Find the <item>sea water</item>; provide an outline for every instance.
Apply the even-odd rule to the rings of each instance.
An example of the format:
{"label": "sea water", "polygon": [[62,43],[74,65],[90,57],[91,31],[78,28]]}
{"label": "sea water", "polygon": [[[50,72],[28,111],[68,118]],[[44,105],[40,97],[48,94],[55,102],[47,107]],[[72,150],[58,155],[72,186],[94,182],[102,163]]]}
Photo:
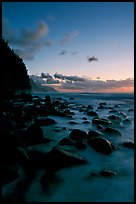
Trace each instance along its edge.
{"label": "sea water", "polygon": [[[120,126],[114,127],[121,132],[122,137],[114,136],[106,136],[118,149],[111,154],[107,155],[97,152],[88,145],[86,149],[78,150],[64,146],[63,147],[76,154],[88,160],[88,164],[70,167],[59,170],[56,174],[59,179],[59,182],[50,184],[50,192],[48,193],[43,191],[40,184],[40,178],[43,172],[39,172],[36,179],[33,181],[26,194],[26,198],[27,202],[134,202],[134,150],[129,148],[124,147],[118,144],[124,141],[130,140],[134,142],[134,111],[127,111],[130,109],[134,110],[134,95],[129,93],[92,93],[50,93],[44,94],[42,93],[37,95],[42,98],[49,94],[53,100],[54,99],[62,97],[62,100],[68,100],[70,109],[75,112],[74,121],[78,123],[75,125],[69,124],[70,119],[64,117],[54,116],[49,116],[57,121],[57,124],[49,126],[42,127],[45,136],[54,140],[54,141],[46,145],[39,145],[33,148],[39,149],[45,152],[51,150],[53,146],[58,145],[59,141],[64,137],[67,137],[72,129],[80,129],[87,132],[90,130],[98,130],[92,123],[84,124],[82,118],[84,115],[91,122],[94,117],[86,115],[84,112],[79,112],[79,107],[84,106],[91,105],[98,114],[100,118],[107,118],[109,114],[109,109],[98,110],[99,103],[106,102],[106,107],[114,107],[117,103],[118,107],[114,108],[119,112],[117,113],[123,112],[127,114],[127,118],[131,120],[131,124],[123,124]],[[117,173],[117,174],[112,177],[91,176],[91,173],[96,173],[98,176],[100,171],[105,169],[107,169]],[[62,130],[62,127],[66,127],[66,130]],[[71,98],[75,98],[72,101]],[[62,131],[55,131],[60,130]]]}

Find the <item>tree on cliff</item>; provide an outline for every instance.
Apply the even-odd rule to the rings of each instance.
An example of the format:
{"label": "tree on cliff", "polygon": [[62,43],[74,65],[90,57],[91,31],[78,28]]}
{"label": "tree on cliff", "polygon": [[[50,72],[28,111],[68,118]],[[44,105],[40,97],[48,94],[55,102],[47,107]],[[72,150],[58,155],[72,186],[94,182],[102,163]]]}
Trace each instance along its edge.
{"label": "tree on cliff", "polygon": [[5,40],[1,39],[1,61],[2,65],[0,71],[0,93],[1,95],[12,92],[15,93],[16,91],[29,89],[31,88],[29,76],[27,73],[27,70],[25,65],[22,59],[9,47],[7,42]]}

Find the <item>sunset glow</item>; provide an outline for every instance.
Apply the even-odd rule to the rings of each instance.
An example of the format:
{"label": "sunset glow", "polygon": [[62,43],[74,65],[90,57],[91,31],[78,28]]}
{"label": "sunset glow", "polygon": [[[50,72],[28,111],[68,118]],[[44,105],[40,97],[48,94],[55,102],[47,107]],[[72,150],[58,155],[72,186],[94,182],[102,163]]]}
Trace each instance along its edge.
{"label": "sunset glow", "polygon": [[[50,77],[47,81],[48,85],[55,87],[60,91],[71,92],[134,92],[134,87],[133,83],[134,75],[134,4],[129,2],[105,2],[101,3],[89,2],[83,3],[85,2],[57,2],[59,3],[51,2],[11,2],[2,2],[2,32],[4,38],[9,41],[9,44],[20,57],[22,57],[27,67],[29,75],[34,75],[41,76],[41,72],[46,74]],[[82,88],[76,88],[78,81],[74,85],[75,89],[69,86],[72,81],[68,79],[68,81],[60,84],[59,79],[51,78],[55,73],[59,73],[60,75],[74,77],[82,77],[86,76],[91,79],[95,86],[100,87],[99,91],[96,87],[91,89],[92,85],[81,85]],[[119,88],[117,85],[105,89],[99,86],[99,82],[94,82],[97,78],[104,82],[105,81],[114,80],[119,84]],[[56,81],[52,83],[50,79],[59,80],[57,85]],[[97,60],[88,61],[89,57],[92,57]],[[132,79],[131,83],[127,85],[127,79]],[[120,81],[124,81],[125,84],[120,85]]]}

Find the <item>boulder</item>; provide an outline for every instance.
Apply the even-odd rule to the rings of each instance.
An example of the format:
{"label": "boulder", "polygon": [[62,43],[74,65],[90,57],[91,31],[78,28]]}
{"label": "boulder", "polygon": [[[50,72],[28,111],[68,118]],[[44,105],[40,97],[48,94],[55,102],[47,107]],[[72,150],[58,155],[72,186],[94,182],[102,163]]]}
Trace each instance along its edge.
{"label": "boulder", "polygon": [[102,106],[100,106],[96,109],[101,110],[106,108],[106,107],[101,105]]}
{"label": "boulder", "polygon": [[87,160],[79,156],[73,154],[62,149],[58,147],[53,147],[53,148],[49,153],[49,160],[48,167],[50,171],[56,171],[62,168],[67,167],[73,166],[76,165],[86,164],[87,162]]}
{"label": "boulder", "polygon": [[123,120],[123,123],[126,124],[130,124],[131,122],[131,120],[127,118]]}
{"label": "boulder", "polygon": [[18,172],[18,168],[15,164],[14,166],[12,165],[13,166],[9,165],[3,165],[2,168],[2,172],[1,177],[2,175],[1,180],[2,178],[2,184],[6,184],[16,179],[17,179],[18,175],[19,177]]}
{"label": "boulder", "polygon": [[86,141],[84,140],[80,141],[77,141],[75,145],[77,148],[81,150],[86,148],[87,146]]}
{"label": "boulder", "polygon": [[98,117],[98,114],[94,111],[89,111],[88,110],[87,115],[92,116]]}
{"label": "boulder", "polygon": [[87,133],[85,131],[78,129],[73,129],[70,133],[70,135],[69,135],[71,139],[75,140],[76,141],[80,141],[84,139],[87,139],[88,137]]}
{"label": "boulder", "polygon": [[68,137],[64,137],[64,138],[60,140],[59,144],[62,145],[75,145],[76,143],[77,142],[73,140]]}
{"label": "boulder", "polygon": [[84,121],[81,123],[88,124],[91,122],[87,120],[85,121]]}
{"label": "boulder", "polygon": [[121,133],[117,130],[113,128],[109,127],[106,128],[102,130],[101,129],[101,133],[102,133],[110,135],[116,135],[121,136]]}
{"label": "boulder", "polygon": [[87,117],[83,117],[82,120],[87,120]]}
{"label": "boulder", "polygon": [[114,105],[114,108],[118,108],[119,107],[116,103],[116,105]]}
{"label": "boulder", "polygon": [[98,104],[101,106],[106,106],[108,104],[106,102],[102,102]]}
{"label": "boulder", "polygon": [[102,136],[102,133],[97,132],[99,131],[89,130],[88,135],[88,139],[92,138],[93,137],[98,137]]}
{"label": "boulder", "polygon": [[106,119],[100,118],[95,118],[92,120],[92,124],[99,125],[107,126],[111,126],[113,124],[111,122]]}
{"label": "boulder", "polygon": [[120,112],[120,115],[125,118],[127,117],[127,114],[123,112]]}
{"label": "boulder", "polygon": [[104,129],[105,128],[101,125],[97,125],[97,129],[100,130]]}
{"label": "boulder", "polygon": [[85,108],[88,110],[93,110],[94,109],[93,106],[89,105]]}
{"label": "boulder", "polygon": [[28,145],[34,145],[39,144],[44,142],[44,137],[42,128],[38,125],[36,124],[32,124],[32,125],[28,127],[26,131],[24,132],[24,136],[21,138],[23,139],[25,144]]}
{"label": "boulder", "polygon": [[133,112],[135,110],[131,109],[128,109],[128,112]]}
{"label": "boulder", "polygon": [[118,111],[113,109],[114,110],[110,110],[109,113],[118,113]]}
{"label": "boulder", "polygon": [[75,98],[74,97],[70,97],[69,100],[74,100]]}
{"label": "boulder", "polygon": [[70,121],[69,124],[76,124],[74,125],[78,124],[78,123],[74,121]]}
{"label": "boulder", "polygon": [[99,173],[99,174],[104,177],[111,177],[117,175],[117,173],[110,170],[104,170]]}
{"label": "boulder", "polygon": [[92,138],[88,140],[88,144],[97,151],[107,155],[111,154],[114,148],[113,144],[108,140],[105,139],[101,137],[96,137],[98,138]]}
{"label": "boulder", "polygon": [[48,125],[56,124],[56,121],[54,119],[48,118],[44,118],[46,119],[36,119],[35,123],[40,126],[50,126]]}
{"label": "boulder", "polygon": [[126,141],[120,144],[125,147],[134,149],[134,143],[131,141]]}
{"label": "boulder", "polygon": [[121,122],[121,118],[118,116],[114,115],[110,115],[109,117],[108,115],[108,119],[111,119],[109,120],[114,121]]}

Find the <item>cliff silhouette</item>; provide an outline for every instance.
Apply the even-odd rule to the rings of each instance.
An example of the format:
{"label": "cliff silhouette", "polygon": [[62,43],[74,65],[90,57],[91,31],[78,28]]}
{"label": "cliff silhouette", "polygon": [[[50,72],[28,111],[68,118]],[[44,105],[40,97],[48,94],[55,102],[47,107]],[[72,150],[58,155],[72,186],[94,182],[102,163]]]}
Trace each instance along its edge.
{"label": "cliff silhouette", "polygon": [[1,39],[1,60],[2,64],[0,72],[0,95],[2,96],[6,96],[9,94],[13,94],[17,92],[22,91],[30,90],[31,88],[29,76],[25,65],[23,61],[14,51],[14,50],[9,47],[8,42],[7,42],[3,39]]}

